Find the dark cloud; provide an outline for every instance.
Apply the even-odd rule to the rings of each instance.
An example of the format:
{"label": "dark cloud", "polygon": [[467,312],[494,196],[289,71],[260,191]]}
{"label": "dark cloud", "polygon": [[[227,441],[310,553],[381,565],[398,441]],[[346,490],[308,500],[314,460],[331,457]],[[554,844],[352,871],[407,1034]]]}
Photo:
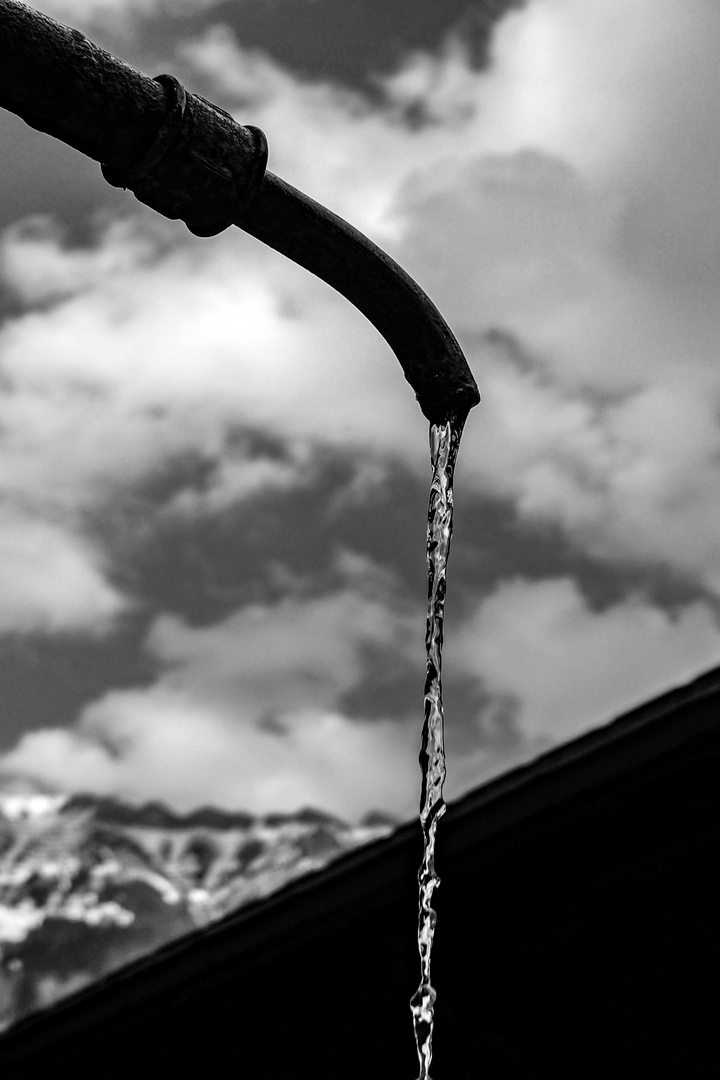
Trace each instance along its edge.
{"label": "dark cloud", "polygon": [[449,0],[439,4],[434,0],[363,0],[242,0],[228,0],[213,7],[209,17],[206,12],[184,20],[160,21],[150,33],[159,46],[166,32],[177,33],[179,28],[199,32],[207,26],[209,19],[230,26],[244,46],[261,48],[291,71],[305,78],[330,81],[368,91],[376,90],[374,76],[395,70],[411,51],[437,49],[451,30],[462,35],[478,65],[486,65],[492,28],[504,12],[522,4],[515,0]]}
{"label": "dark cloud", "polygon": [[[212,466],[195,459],[179,462],[99,513],[95,529],[112,556],[115,582],[142,601],[146,612],[169,611],[193,626],[211,626],[249,603],[275,604],[294,589],[311,596],[329,595],[344,586],[337,554],[351,550],[388,574],[395,593],[388,600],[418,610],[418,662],[384,648],[363,647],[364,679],[341,697],[340,706],[350,718],[406,716],[414,700],[421,712],[423,607],[425,584],[424,537],[427,484],[402,467],[388,465],[384,482],[352,501],[342,497],[352,488],[359,464],[348,458],[328,456],[316,465],[313,483],[302,489],[260,494],[219,514],[182,516],[164,511],[178,491],[203,484]],[[527,581],[569,576],[576,581],[591,610],[600,611],[638,594],[669,613],[696,600],[710,600],[703,588],[662,566],[613,563],[591,559],[573,544],[559,526],[540,523],[532,526],[520,519],[512,502],[463,491],[461,483],[456,494],[456,526],[449,577],[446,628],[449,641],[485,595],[521,568]],[[54,707],[68,723],[76,709],[106,685],[138,684],[153,670],[141,648],[150,614],[136,616],[135,628],[87,648],[75,642],[35,642],[30,649],[13,648],[12,676],[18,697],[32,672],[44,667],[44,679],[32,681],[32,694],[22,705],[25,726],[32,715],[41,727]],[[458,733],[486,720],[493,729],[492,740],[513,738],[513,709],[503,711],[503,724],[496,725],[497,701],[484,693],[479,678],[454,673],[446,690]],[[234,441],[253,452],[282,455],[282,444],[259,433],[236,431]],[[88,671],[68,677],[77,655],[78,672],[84,648]]]}
{"label": "dark cloud", "polygon": [[123,629],[104,640],[93,640],[83,636],[5,636],[0,639],[0,684],[2,688],[2,723],[0,727],[0,750],[10,749],[22,733],[43,727],[72,725],[82,708],[105,691],[109,685],[123,687],[148,685],[155,676],[157,665],[142,649],[148,619],[141,617],[127,622]]}
{"label": "dark cloud", "polygon": [[62,220],[76,241],[88,240],[94,214],[102,209],[121,213],[129,198],[128,194],[110,187],[103,179],[99,165],[57,140],[30,127],[17,117],[0,108],[0,145],[2,149],[2,164],[0,168],[0,230],[29,215],[47,214]]}
{"label": "dark cloud", "polygon": [[531,581],[568,575],[576,581],[590,608],[596,611],[602,611],[632,595],[641,595],[654,605],[672,614],[680,606],[698,601],[714,604],[713,596],[695,576],[684,574],[661,562],[610,560],[592,558],[557,523],[522,520],[512,500],[472,496],[464,497],[461,490],[456,496],[456,525],[452,554],[452,574],[464,585],[453,598],[448,618],[461,617],[474,607],[478,597],[492,590],[497,582],[515,574],[522,568],[523,577]]}
{"label": "dark cloud", "polygon": [[[332,592],[342,584],[335,557],[340,550],[357,552],[384,569],[412,596],[425,587],[424,538],[427,490],[422,481],[399,466],[388,466],[385,480],[360,497],[354,484],[362,464],[349,456],[318,450],[310,483],[283,491],[263,491],[218,513],[182,514],[167,509],[175,496],[190,489],[201,491],[211,476],[216,463],[192,454],[167,465],[154,476],[95,510],[87,526],[111,556],[116,582],[153,608],[176,613],[194,625],[209,625],[247,603],[273,601],[288,592],[288,580],[306,584],[315,595]],[[280,441],[250,430],[242,437],[237,430],[232,437],[252,460],[252,455],[283,455]]]}

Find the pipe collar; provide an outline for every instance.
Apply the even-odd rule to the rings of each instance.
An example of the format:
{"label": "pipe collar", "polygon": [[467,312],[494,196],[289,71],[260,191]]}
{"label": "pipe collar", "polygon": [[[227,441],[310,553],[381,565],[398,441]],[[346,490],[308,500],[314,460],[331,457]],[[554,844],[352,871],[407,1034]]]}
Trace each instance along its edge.
{"label": "pipe collar", "polygon": [[154,79],[165,89],[166,113],[152,144],[134,165],[122,172],[103,164],[100,169],[110,185],[132,190],[137,199],[168,218],[183,220],[193,234],[204,237],[216,235],[233,223],[234,219],[248,207],[262,182],[267,162],[267,141],[260,128],[239,125],[231,115],[199,95],[187,93],[181,83],[173,75],[161,74]]}

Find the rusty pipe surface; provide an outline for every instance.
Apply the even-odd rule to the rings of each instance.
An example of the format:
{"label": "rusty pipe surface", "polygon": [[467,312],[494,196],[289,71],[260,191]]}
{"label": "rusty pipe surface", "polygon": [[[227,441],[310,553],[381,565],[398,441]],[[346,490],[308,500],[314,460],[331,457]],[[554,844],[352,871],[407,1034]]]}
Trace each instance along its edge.
{"label": "rusty pipe surface", "polygon": [[187,93],[172,76],[148,77],[89,41],[84,35],[14,0],[0,0],[0,105],[21,117],[27,124],[62,141],[102,164],[105,177],[113,185],[129,187],[139,199],[170,218],[181,218],[196,235],[213,235],[233,223],[309,270],[341,293],[373,323],[394,351],[427,419],[439,423],[454,413],[463,417],[480,400],[477,387],[458,342],[431,300],[394,260],[341,218],[265,170],[266,140],[256,128],[245,127],[201,96]]}

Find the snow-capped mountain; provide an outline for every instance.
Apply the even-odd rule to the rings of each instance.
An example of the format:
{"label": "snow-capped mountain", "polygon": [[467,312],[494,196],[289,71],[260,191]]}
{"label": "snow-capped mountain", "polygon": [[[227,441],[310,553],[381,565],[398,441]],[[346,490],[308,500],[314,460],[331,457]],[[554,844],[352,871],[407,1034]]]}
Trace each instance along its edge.
{"label": "snow-capped mountain", "polygon": [[31,1011],[45,1006],[127,962],[274,890],[361,844],[387,835],[396,824],[382,815],[373,815],[360,826],[352,826],[315,809],[256,817],[246,813],[231,813],[207,807],[182,816],[155,802],[135,807],[119,801],[87,795],[65,796],[34,792],[0,792],[0,1031]]}

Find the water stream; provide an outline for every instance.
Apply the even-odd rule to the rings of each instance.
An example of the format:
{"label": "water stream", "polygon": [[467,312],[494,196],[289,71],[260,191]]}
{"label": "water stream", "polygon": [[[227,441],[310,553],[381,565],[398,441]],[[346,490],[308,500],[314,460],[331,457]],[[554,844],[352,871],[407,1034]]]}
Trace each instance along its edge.
{"label": "water stream", "polygon": [[418,1080],[430,1080],[434,1013],[436,992],[431,982],[431,955],[437,915],[432,906],[432,895],[441,882],[435,871],[435,845],[437,825],[446,808],[443,796],[443,786],[446,773],[444,743],[444,720],[441,677],[444,611],[446,588],[446,568],[452,532],[453,498],[452,481],[464,418],[452,417],[442,424],[430,427],[430,448],[433,473],[429,501],[427,534],[428,610],[426,629],[426,671],[423,732],[419,759],[422,776],[420,819],[423,835],[423,858],[418,875],[419,891],[418,942],[421,972],[420,984],[410,1003],[420,1070]]}

